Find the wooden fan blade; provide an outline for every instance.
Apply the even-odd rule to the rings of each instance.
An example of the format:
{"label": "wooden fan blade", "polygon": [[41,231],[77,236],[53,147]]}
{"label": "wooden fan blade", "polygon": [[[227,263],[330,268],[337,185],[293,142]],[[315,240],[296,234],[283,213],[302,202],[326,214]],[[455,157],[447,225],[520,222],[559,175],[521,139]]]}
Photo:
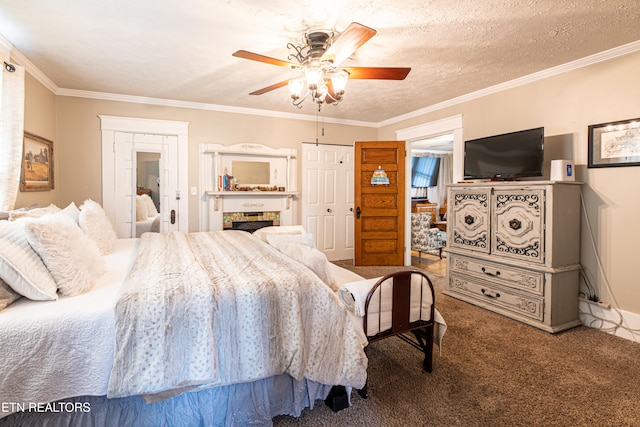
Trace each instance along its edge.
{"label": "wooden fan blade", "polygon": [[404,80],[412,69],[410,68],[388,67],[348,67],[343,69],[349,73],[349,79],[369,79],[392,80]]}
{"label": "wooden fan blade", "polygon": [[270,64],[287,68],[294,69],[301,67],[296,64],[289,62],[246,51],[244,50],[240,50],[232,54],[232,56],[256,61]]}
{"label": "wooden fan blade", "polygon": [[336,66],[343,62],[361,46],[377,33],[377,31],[371,28],[367,27],[353,21],[344,32],[340,34],[336,40],[335,39],[322,57],[322,60],[334,61],[332,63]]}
{"label": "wooden fan blade", "polygon": [[335,94],[335,89],[331,79],[329,79],[326,84],[327,88],[327,93],[325,96],[325,103],[327,104],[331,104],[338,101],[338,98],[336,92]]}
{"label": "wooden fan blade", "polygon": [[285,80],[285,81],[280,82],[264,88],[258,90],[250,93],[250,95],[260,95],[266,93],[284,86],[288,85],[289,80]]}

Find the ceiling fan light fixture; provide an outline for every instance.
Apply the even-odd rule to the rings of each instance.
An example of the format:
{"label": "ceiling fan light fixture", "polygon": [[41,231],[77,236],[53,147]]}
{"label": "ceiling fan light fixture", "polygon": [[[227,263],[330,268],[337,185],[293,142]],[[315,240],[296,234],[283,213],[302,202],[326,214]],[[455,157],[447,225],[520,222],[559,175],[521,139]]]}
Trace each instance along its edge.
{"label": "ceiling fan light fixture", "polygon": [[346,70],[342,69],[337,72],[332,74],[331,78],[333,86],[337,95],[341,95],[344,94],[347,82],[348,82],[349,74]]}
{"label": "ceiling fan light fixture", "polygon": [[233,56],[279,66],[305,74],[302,77],[283,81],[250,93],[250,95],[260,95],[282,87],[288,84],[294,107],[301,108],[304,101],[308,98],[318,105],[319,110],[324,103],[336,105],[342,101],[348,79],[404,80],[411,68],[357,67],[340,68],[342,61],[346,60],[356,50],[376,34],[376,30],[353,21],[343,32],[337,35],[330,31],[320,30],[308,32],[300,44],[288,43],[286,48],[290,50],[287,61],[281,60],[242,50],[235,52]]}
{"label": "ceiling fan light fixture", "polygon": [[296,78],[298,79],[293,79],[289,80],[288,85],[290,91],[291,97],[295,100],[299,99],[301,96],[305,83],[305,79],[303,78]]}
{"label": "ceiling fan light fixture", "polygon": [[315,90],[320,85],[323,80],[323,71],[320,66],[315,66],[311,65],[306,68],[305,73],[307,83],[310,90]]}

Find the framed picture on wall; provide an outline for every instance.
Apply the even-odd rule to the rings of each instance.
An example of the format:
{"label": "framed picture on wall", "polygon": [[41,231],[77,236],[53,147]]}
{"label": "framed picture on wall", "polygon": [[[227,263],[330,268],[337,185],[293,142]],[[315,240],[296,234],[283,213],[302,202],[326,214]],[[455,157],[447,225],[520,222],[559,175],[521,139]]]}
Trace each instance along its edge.
{"label": "framed picture on wall", "polygon": [[640,166],[640,118],[588,126],[588,137],[589,141],[588,152],[588,168],[620,166]]}
{"label": "framed picture on wall", "polygon": [[21,174],[20,191],[24,192],[31,191],[45,191],[54,189],[53,156],[53,142],[41,137],[25,131],[23,141],[23,150],[21,170]]}

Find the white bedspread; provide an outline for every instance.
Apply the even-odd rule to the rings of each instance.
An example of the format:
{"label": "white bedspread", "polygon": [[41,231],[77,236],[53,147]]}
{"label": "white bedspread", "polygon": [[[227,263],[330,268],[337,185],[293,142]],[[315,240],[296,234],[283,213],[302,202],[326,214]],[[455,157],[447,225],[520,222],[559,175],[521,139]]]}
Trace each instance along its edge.
{"label": "white bedspread", "polygon": [[0,312],[0,345],[2,349],[0,368],[0,402],[5,402],[0,417],[12,412],[10,404],[26,404],[34,402],[49,402],[80,395],[104,395],[107,391],[108,379],[113,360],[114,315],[113,310],[120,286],[126,276],[138,239],[120,239],[113,254],[105,256],[106,271],[89,293],[71,297],[61,297],[56,301],[33,301],[23,298]]}
{"label": "white bedspread", "polygon": [[285,373],[298,380],[305,378],[325,384],[337,384],[359,388],[365,384],[367,362],[357,331],[336,294],[312,272],[265,243],[242,231],[218,231],[197,233],[144,234],[141,238],[139,255],[123,287],[123,291],[116,308],[116,354],[108,391],[108,397],[163,393],[164,397],[198,385],[211,386],[247,382]]}

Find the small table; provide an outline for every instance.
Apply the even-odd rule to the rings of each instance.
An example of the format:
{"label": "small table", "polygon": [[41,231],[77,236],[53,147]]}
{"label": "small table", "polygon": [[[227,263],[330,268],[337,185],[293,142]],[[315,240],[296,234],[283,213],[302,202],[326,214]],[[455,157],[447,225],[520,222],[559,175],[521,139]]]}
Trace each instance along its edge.
{"label": "small table", "polygon": [[435,227],[444,232],[446,232],[447,224],[447,222],[445,221],[435,221],[433,224]]}

